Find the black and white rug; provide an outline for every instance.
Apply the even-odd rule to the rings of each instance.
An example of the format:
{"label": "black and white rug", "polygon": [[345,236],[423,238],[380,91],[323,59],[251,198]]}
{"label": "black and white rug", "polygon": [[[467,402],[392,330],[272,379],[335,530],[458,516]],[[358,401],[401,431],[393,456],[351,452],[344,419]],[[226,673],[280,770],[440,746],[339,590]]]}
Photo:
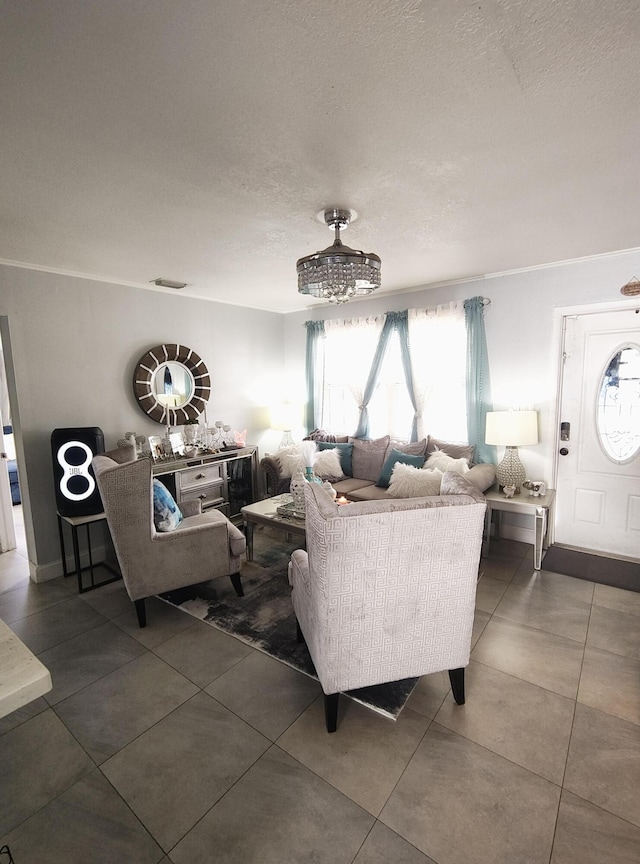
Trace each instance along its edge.
{"label": "black and white rug", "polygon": [[[254,535],[254,561],[242,563],[243,598],[237,597],[228,576],[160,595],[162,599],[185,612],[234,636],[247,644],[316,679],[314,667],[306,645],[296,641],[296,626],[287,574],[290,555],[301,544],[284,542],[284,533],[265,528],[256,529]],[[420,679],[413,678],[401,681],[350,691],[345,695],[395,720]]]}

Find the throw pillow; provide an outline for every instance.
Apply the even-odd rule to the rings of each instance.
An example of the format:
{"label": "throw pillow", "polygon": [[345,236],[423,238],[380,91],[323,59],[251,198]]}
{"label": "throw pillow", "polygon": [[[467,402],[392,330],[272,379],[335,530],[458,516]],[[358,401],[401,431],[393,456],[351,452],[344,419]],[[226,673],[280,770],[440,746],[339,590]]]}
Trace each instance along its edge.
{"label": "throw pillow", "polygon": [[475,450],[473,445],[449,443],[429,436],[427,446],[427,457],[437,451],[441,451],[454,458],[465,458],[470,466],[473,462]]}
{"label": "throw pillow", "polygon": [[422,467],[424,463],[424,455],[411,455],[392,448],[390,453],[386,458],[380,475],[375,485],[382,488],[388,488],[391,479],[391,475],[395,465],[399,463],[413,466],[418,469]]}
{"label": "throw pillow", "polygon": [[162,532],[168,532],[173,530],[178,527],[183,520],[183,516],[169,490],[158,480],[154,477],[153,482],[153,496],[154,524],[157,531]]}
{"label": "throw pillow", "polygon": [[443,472],[450,471],[461,474],[466,474],[470,469],[467,461],[464,457],[458,458],[454,458],[441,451],[438,450],[427,458],[424,468],[433,469],[437,469]]}
{"label": "throw pillow", "polygon": [[416,467],[398,462],[394,467],[392,472],[389,486],[387,491],[389,495],[395,498],[421,497],[439,495],[443,473],[437,469],[416,468]]}
{"label": "throw pillow", "polygon": [[426,458],[427,448],[427,439],[425,438],[419,441],[406,443],[392,440],[389,446],[389,450],[394,449],[400,452],[412,455],[422,456]]}
{"label": "throw pillow", "polygon": [[345,443],[339,443],[319,442],[317,445],[319,451],[330,449],[337,449],[340,455],[340,460],[343,474],[349,477],[353,476],[352,471],[352,460],[353,444]]}
{"label": "throw pillow", "polygon": [[380,475],[390,439],[388,435],[377,439],[366,439],[350,438],[349,443],[353,444],[352,463],[353,477],[358,479],[365,480],[375,483]]}
{"label": "throw pillow", "polygon": [[[322,478],[342,479],[344,475],[341,465],[339,452],[333,445],[332,449],[315,452],[313,468],[316,475]],[[280,465],[280,471],[282,478],[291,477],[299,470],[304,471],[306,466],[300,447],[295,446],[278,451],[277,458]]]}

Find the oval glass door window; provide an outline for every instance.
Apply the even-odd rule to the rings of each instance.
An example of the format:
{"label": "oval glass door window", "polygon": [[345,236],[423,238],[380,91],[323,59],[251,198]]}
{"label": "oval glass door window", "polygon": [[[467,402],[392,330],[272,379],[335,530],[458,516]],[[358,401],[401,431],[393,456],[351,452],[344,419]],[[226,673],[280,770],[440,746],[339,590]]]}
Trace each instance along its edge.
{"label": "oval glass door window", "polygon": [[633,345],[626,345],[619,349],[611,358],[604,372],[599,390],[597,406],[597,426],[600,442],[607,456],[619,464],[632,461],[640,450],[640,349]]}

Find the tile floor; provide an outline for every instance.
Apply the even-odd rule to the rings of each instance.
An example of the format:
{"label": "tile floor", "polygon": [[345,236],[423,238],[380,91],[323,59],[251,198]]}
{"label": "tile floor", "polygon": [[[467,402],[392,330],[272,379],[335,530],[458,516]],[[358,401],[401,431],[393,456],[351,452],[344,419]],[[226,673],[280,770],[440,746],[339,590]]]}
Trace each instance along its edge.
{"label": "tile floor", "polygon": [[55,688],[46,696],[0,721],[0,845],[8,843],[16,863],[181,864],[301,862],[343,864],[628,864],[640,861],[640,595],[532,569],[531,547],[504,539],[494,544],[478,588],[476,625],[465,707],[454,706],[445,673],[423,678],[396,724],[344,699],[337,733],[330,736],[324,730],[322,700],[317,683],[156,599],[148,604],[149,627],[140,631],[121,582],[78,596],[74,579],[30,584],[23,549],[0,556],[0,615],[51,670]]}

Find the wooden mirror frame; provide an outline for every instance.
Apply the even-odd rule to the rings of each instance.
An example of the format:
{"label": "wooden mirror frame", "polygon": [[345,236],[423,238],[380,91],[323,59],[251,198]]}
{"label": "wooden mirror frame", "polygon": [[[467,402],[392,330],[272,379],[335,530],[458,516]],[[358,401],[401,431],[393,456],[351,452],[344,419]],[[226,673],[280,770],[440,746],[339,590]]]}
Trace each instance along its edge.
{"label": "wooden mirror frame", "polygon": [[[175,344],[162,344],[152,348],[141,357],[134,372],[133,386],[136,399],[142,410],[150,419],[168,426],[180,426],[191,420],[197,420],[205,408],[211,392],[210,377],[206,366],[198,354],[187,347]],[[173,408],[159,402],[153,389],[154,376],[161,365],[168,362],[179,363],[187,369],[194,381],[194,391],[189,400],[179,407]]]}

